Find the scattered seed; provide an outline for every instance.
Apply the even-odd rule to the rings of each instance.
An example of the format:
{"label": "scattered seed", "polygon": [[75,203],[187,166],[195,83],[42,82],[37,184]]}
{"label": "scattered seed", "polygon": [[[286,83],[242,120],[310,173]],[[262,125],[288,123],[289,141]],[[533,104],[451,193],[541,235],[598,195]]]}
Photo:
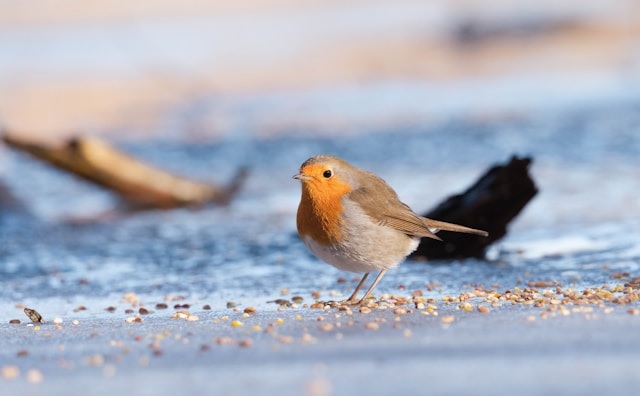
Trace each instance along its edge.
{"label": "scattered seed", "polygon": [[143,307],[141,307],[140,309],[139,307],[138,313],[141,315],[148,315],[150,313],[149,310]]}
{"label": "scattered seed", "polygon": [[371,309],[365,306],[361,306],[363,307],[360,307],[359,312],[365,314],[371,313]]}
{"label": "scattered seed", "polygon": [[19,350],[16,354],[17,357],[24,357],[28,356],[29,352],[27,350],[23,349],[21,350]]}
{"label": "scattered seed", "polygon": [[30,369],[32,370],[27,371],[26,376],[27,381],[31,383],[38,383],[42,382],[43,378],[42,374],[39,370],[35,369]]}
{"label": "scattered seed", "polygon": [[204,310],[211,310],[211,306],[209,304],[205,304],[202,308]]}
{"label": "scattered seed", "polygon": [[401,307],[394,309],[393,313],[397,315],[403,315],[407,314],[407,309],[402,307]]}
{"label": "scattered seed", "polygon": [[484,305],[478,305],[477,307],[477,311],[481,313],[489,313],[491,309]]}
{"label": "scattered seed", "polygon": [[301,338],[300,342],[303,344],[309,344],[314,343],[316,342],[316,338],[312,336],[312,335],[308,333],[304,333]]}
{"label": "scattered seed", "polygon": [[9,324],[19,324],[22,322],[18,319],[11,319],[9,322]]}
{"label": "scattered seed", "polygon": [[112,313],[116,311],[116,307],[112,306],[108,306],[110,307],[105,308],[105,310]]}
{"label": "scattered seed", "polygon": [[124,310],[125,314],[133,314],[134,312],[134,310],[130,308],[128,308]]}
{"label": "scattered seed", "polygon": [[459,308],[464,311],[469,312],[473,311],[473,305],[470,303],[466,302],[459,305]]}
{"label": "scattered seed", "polygon": [[245,348],[251,347],[253,345],[253,341],[250,339],[243,339],[245,340],[241,340],[238,344],[238,346]]}
{"label": "scattered seed", "polygon": [[219,337],[215,339],[216,344],[221,345],[230,345],[234,343],[234,341],[231,337],[225,336],[223,337]]}
{"label": "scattered seed", "polygon": [[130,293],[126,293],[123,297],[123,300],[130,303],[131,305],[136,306],[138,305],[139,301],[139,300],[136,294],[132,292],[128,292]]}
{"label": "scattered seed", "polygon": [[230,309],[231,308],[237,307],[235,306],[238,304],[234,303],[236,302],[230,301],[226,303],[226,307]]}
{"label": "scattered seed", "polygon": [[0,370],[1,373],[3,378],[7,380],[11,380],[16,378],[19,377],[20,373],[20,369],[16,366],[10,365],[5,365],[7,366],[3,366]]}
{"label": "scattered seed", "polygon": [[248,314],[250,315],[255,313],[256,311],[257,310],[253,307],[249,306],[244,309],[244,313]]}
{"label": "scattered seed", "polygon": [[631,308],[627,310],[627,313],[631,315],[638,315],[640,314],[640,310],[636,308]]}
{"label": "scattered seed", "polygon": [[302,303],[304,301],[303,297],[299,296],[293,296],[291,300],[295,303],[298,304]]}
{"label": "scattered seed", "polygon": [[289,307],[291,306],[291,302],[289,300],[285,299],[275,299],[277,300],[268,301],[268,303],[274,303],[280,306]]}
{"label": "scattered seed", "polygon": [[369,330],[378,330],[379,328],[379,324],[375,322],[368,322],[365,324],[365,328]]}
{"label": "scattered seed", "polygon": [[98,367],[103,365],[105,360],[103,355],[97,354],[95,355],[89,356],[86,360],[86,364],[92,366]]}
{"label": "scattered seed", "polygon": [[84,306],[82,305],[77,307],[72,311],[77,312],[84,311],[88,309]]}
{"label": "scattered seed", "polygon": [[284,320],[281,318],[277,318],[275,322],[275,324],[280,325],[284,324]]}
{"label": "scattered seed", "polygon": [[442,323],[449,324],[454,322],[455,318],[453,315],[446,315],[441,318]]}
{"label": "scattered seed", "polygon": [[155,306],[156,309],[167,309],[168,307],[169,306],[165,303],[157,303]]}
{"label": "scattered seed", "polygon": [[244,325],[241,321],[237,320],[235,320],[230,323],[231,327],[235,327],[234,328],[240,327]]}
{"label": "scattered seed", "polygon": [[324,323],[320,325],[319,324],[318,329],[321,331],[328,331],[326,332],[333,330],[334,327],[333,324],[329,323]]}
{"label": "scattered seed", "polygon": [[25,306],[24,311],[26,315],[32,322],[37,323],[45,323],[45,322],[41,315],[34,309],[26,308]]}

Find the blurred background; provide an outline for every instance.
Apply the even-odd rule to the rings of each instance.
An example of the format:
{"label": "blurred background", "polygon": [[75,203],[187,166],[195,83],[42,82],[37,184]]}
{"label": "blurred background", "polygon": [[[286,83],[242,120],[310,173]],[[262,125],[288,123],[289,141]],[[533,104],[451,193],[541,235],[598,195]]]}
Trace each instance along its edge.
{"label": "blurred background", "polygon": [[242,0],[231,2],[212,0],[117,1],[37,0],[22,1],[0,0],[0,123],[11,130],[47,137],[86,133],[125,137],[171,136],[186,139],[245,133],[266,136],[295,128],[311,128],[328,133],[362,132],[372,126],[434,121],[454,117],[501,117],[539,109],[549,110],[637,96],[640,86],[640,4],[632,0],[539,0],[482,0],[394,1],[362,0],[340,1]]}
{"label": "blurred background", "polygon": [[[505,162],[514,154],[534,158],[530,171],[540,191],[509,227],[507,236],[489,249],[486,261],[407,262],[385,276],[375,293],[407,293],[427,287],[426,297],[454,296],[479,284],[502,290],[538,281],[581,289],[626,282],[612,273],[640,276],[640,1],[636,0],[97,0],[0,0],[0,128],[17,136],[53,143],[75,135],[96,135],[147,163],[189,178],[220,184],[228,183],[238,169],[247,165],[250,176],[229,205],[127,212],[115,196],[0,144],[0,322],[23,316],[18,304],[36,308],[46,317],[104,319],[95,332],[111,337],[109,320],[123,322],[119,307],[115,315],[104,310],[132,291],[147,303],[162,301],[167,295],[186,296],[194,309],[208,303],[219,313],[230,300],[270,312],[283,287],[311,302],[315,291],[332,300],[353,290],[352,277],[314,259],[296,235],[295,215],[300,195],[300,184],[291,178],[303,161],[318,153],[334,154],[382,176],[415,211],[422,214],[450,195],[463,191],[492,165]],[[473,344],[451,344],[469,349],[485,384],[493,371],[513,382],[528,377],[541,390],[547,380],[591,390],[602,371],[616,374],[612,390],[630,383],[628,359],[632,349],[592,336],[593,325],[576,335],[561,325],[534,327],[567,338],[543,337],[550,345],[517,347],[522,359],[475,342],[501,325],[479,327]],[[64,348],[47,341],[54,349],[30,348],[32,365],[57,365]],[[191,367],[206,361],[181,354],[178,360],[164,358],[173,373],[190,373],[178,384],[191,384]],[[15,358],[16,348],[47,337],[9,338],[0,359]],[[254,383],[243,369],[221,382],[236,390],[239,383]],[[67,347],[71,357],[91,351],[96,341],[89,335],[80,337],[88,348]],[[555,366],[541,356],[551,359],[577,374],[553,379]],[[163,375],[138,379],[161,386],[174,377]],[[522,376],[504,376],[503,367],[516,367],[522,361]],[[609,361],[589,352],[592,347],[610,349]],[[451,349],[430,335],[427,343],[446,353]],[[394,364],[398,352],[374,361]],[[85,313],[74,312],[79,305],[90,307]],[[529,313],[515,306],[511,314]],[[206,389],[212,384],[207,366]]]}

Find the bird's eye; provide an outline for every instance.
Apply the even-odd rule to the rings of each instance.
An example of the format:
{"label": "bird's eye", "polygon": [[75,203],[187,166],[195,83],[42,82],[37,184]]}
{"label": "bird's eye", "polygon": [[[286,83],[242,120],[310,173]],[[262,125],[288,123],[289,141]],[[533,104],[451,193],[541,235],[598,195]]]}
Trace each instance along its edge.
{"label": "bird's eye", "polygon": [[323,173],[323,177],[327,179],[331,178],[331,177],[333,174],[331,170],[325,170]]}

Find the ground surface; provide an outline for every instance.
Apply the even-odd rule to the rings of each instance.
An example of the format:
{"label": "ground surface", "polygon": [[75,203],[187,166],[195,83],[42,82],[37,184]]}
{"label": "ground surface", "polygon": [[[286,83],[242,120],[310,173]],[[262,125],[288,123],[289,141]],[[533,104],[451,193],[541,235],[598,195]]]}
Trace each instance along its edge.
{"label": "ground surface", "polygon": [[[9,153],[4,180],[31,213],[3,212],[0,221],[0,381],[6,394],[68,394],[69,389],[91,389],[91,393],[191,394],[374,394],[430,392],[434,394],[550,394],[593,394],[634,391],[640,383],[635,371],[640,354],[637,278],[640,274],[640,236],[638,106],[627,100],[615,103],[491,120],[453,119],[449,122],[356,133],[338,139],[309,131],[285,133],[276,138],[243,137],[211,141],[163,140],[120,144],[126,151],[153,163],[194,177],[223,182],[241,165],[251,166],[249,182],[231,206],[125,214],[112,197],[14,153]],[[295,234],[295,211],[299,195],[297,181],[290,179],[302,161],[319,151],[335,154],[382,175],[414,209],[424,212],[446,196],[464,188],[492,164],[516,153],[534,156],[532,171],[541,191],[510,229],[510,235],[488,252],[488,261],[408,262],[386,275],[375,294],[381,305],[368,312],[333,310],[314,303],[346,297],[355,285],[354,276],[336,270],[310,256]],[[31,326],[22,310],[25,306],[40,311],[47,323]],[[279,299],[295,302],[294,308],[268,302]],[[255,313],[243,315],[247,307],[255,307]],[[184,310],[184,318],[172,317]]]}

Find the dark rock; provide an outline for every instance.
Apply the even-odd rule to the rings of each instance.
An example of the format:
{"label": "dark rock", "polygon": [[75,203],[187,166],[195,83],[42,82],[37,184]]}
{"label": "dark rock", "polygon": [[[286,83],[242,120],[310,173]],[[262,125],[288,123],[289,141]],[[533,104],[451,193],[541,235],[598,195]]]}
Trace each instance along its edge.
{"label": "dark rock", "polygon": [[491,244],[506,235],[508,225],[535,195],[538,191],[528,171],[529,166],[532,162],[531,158],[520,158],[513,156],[507,164],[494,166],[485,173],[479,180],[464,192],[450,197],[423,216],[430,218],[488,231],[489,236],[485,238],[472,235],[443,231],[438,232],[438,236],[442,238],[443,242],[431,239],[423,238],[418,248],[410,257],[414,258],[447,259],[471,257],[484,258],[486,248]]}

